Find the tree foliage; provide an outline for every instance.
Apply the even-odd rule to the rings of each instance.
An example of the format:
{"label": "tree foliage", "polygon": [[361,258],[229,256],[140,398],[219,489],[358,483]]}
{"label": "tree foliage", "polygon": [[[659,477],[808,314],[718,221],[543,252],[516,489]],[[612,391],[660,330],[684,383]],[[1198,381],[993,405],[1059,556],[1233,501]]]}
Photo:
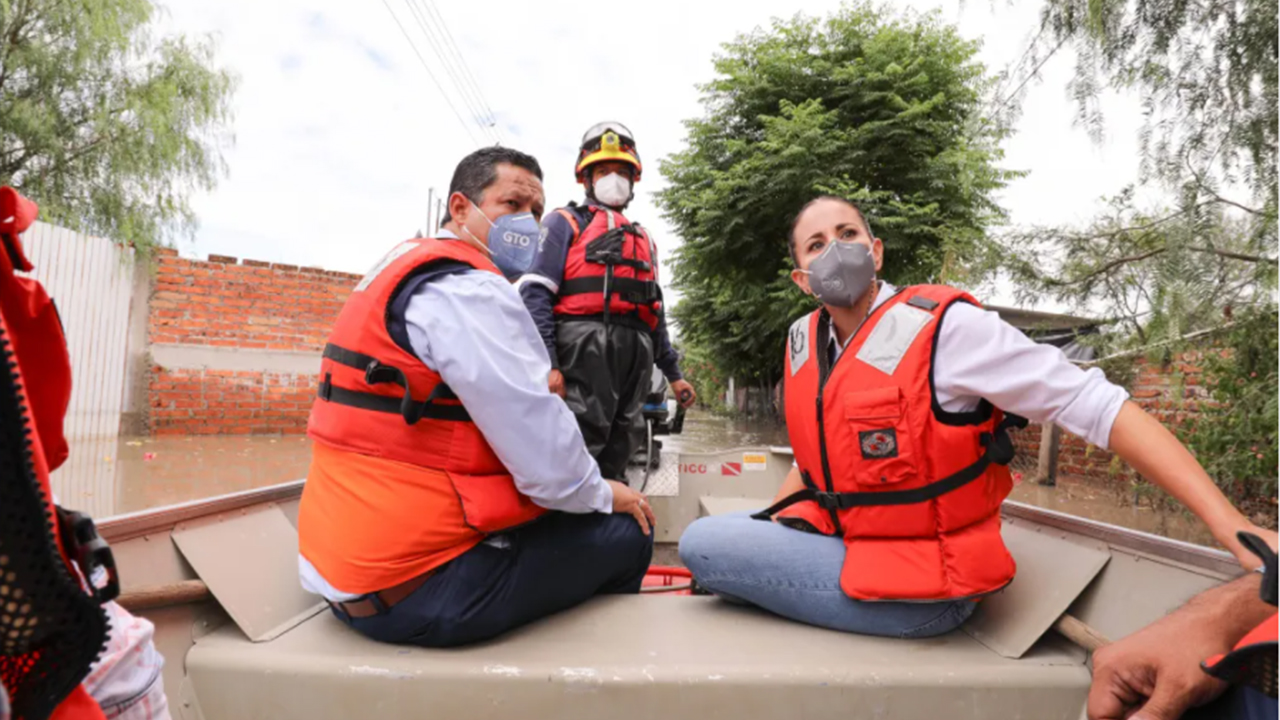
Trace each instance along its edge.
{"label": "tree foliage", "polygon": [[1221,205],[1208,200],[1190,211],[1165,208],[1155,213],[1135,210],[1131,189],[1110,200],[1107,211],[1082,228],[1033,227],[1016,230],[1006,235],[1009,247],[1022,251],[1005,257],[1004,269],[1010,271],[1022,300],[1053,298],[1084,314],[1103,315],[1115,321],[1109,336],[1125,338],[1119,344],[1135,346],[1174,342],[1185,335],[1219,326],[1225,314],[1271,305],[1276,284],[1276,236],[1255,233],[1253,221],[1224,211]]}
{"label": "tree foliage", "polygon": [[1214,193],[1213,179],[1227,186],[1242,184],[1266,205],[1249,210],[1275,215],[1277,168],[1278,76],[1277,3],[1254,0],[1047,0],[1042,19],[1048,32],[1044,41],[1073,46],[1079,60],[1070,90],[1078,102],[1080,120],[1094,133],[1101,133],[1104,119],[1099,102],[1103,89],[1136,90],[1141,96],[1146,122],[1141,137],[1144,178],[1160,180],[1175,187]]}
{"label": "tree foliage", "polygon": [[1081,308],[1108,313],[1120,321],[1128,345],[1160,344],[1167,355],[1188,350],[1187,333],[1213,331],[1214,337],[1196,339],[1228,351],[1209,354],[1204,369],[1212,400],[1197,419],[1178,431],[1212,475],[1238,501],[1275,494],[1277,398],[1276,358],[1278,58],[1277,3],[1249,0],[1046,0],[1042,36],[1027,54],[1040,63],[1065,46],[1075,50],[1078,62],[1070,90],[1077,101],[1080,122],[1097,136],[1105,123],[1099,100],[1106,89],[1138,93],[1143,107],[1139,190],[1162,192],[1166,200],[1141,209],[1134,188],[1113,199],[1107,212],[1082,229],[1034,228],[1015,231],[1009,239],[1019,256],[1008,263],[1026,293],[1043,292]]}
{"label": "tree foliage", "polygon": [[1134,187],[1112,199],[1107,212],[1082,229],[1023,228],[1008,236],[1020,257],[1008,261],[1023,288],[1124,319],[1138,342],[1169,338],[1213,325],[1225,308],[1271,303],[1276,277],[1277,223],[1277,5],[1249,0],[1045,0],[1041,32],[1024,57],[1021,73],[1028,76],[1062,48],[1074,49],[1078,63],[1069,90],[1077,101],[1079,122],[1100,138],[1105,119],[1099,102],[1105,89],[1139,94],[1145,119],[1140,135],[1140,190],[1160,192],[1165,200],[1139,208]]}
{"label": "tree foliage", "polygon": [[1179,433],[1212,477],[1236,502],[1258,500],[1274,502],[1277,488],[1276,471],[1278,460],[1277,425],[1279,389],[1277,373],[1278,364],[1277,315],[1272,311],[1249,311],[1235,322],[1221,341],[1227,352],[1208,352],[1202,364],[1211,402],[1201,407],[1199,416]]}
{"label": "tree foliage", "polygon": [[188,199],[194,190],[212,188],[223,169],[221,150],[230,140],[228,127],[233,80],[228,72],[214,67],[212,45],[209,41],[193,42],[182,36],[156,37],[149,26],[157,9],[149,0],[0,0],[0,183],[13,185],[40,204],[44,219],[135,245],[144,250],[195,226]]}
{"label": "tree foliage", "polygon": [[[1085,232],[1049,231],[1022,233],[1025,258],[1055,257],[1063,261],[1040,269],[1043,286],[1053,291],[1072,284],[1090,288],[1089,280],[1145,272],[1162,285],[1154,291],[1177,298],[1176,286],[1196,287],[1199,294],[1211,298],[1222,285],[1222,273],[1206,277],[1200,271],[1215,264],[1185,253],[1216,253],[1219,258],[1254,265],[1226,271],[1229,275],[1258,278],[1264,288],[1251,297],[1265,304],[1274,285],[1277,229],[1277,167],[1278,77],[1277,4],[1250,0],[1047,0],[1043,14],[1043,34],[1029,54],[1050,54],[1067,45],[1076,51],[1078,62],[1070,90],[1078,102],[1079,120],[1097,136],[1103,129],[1100,95],[1107,89],[1136,92],[1141,97],[1145,120],[1141,133],[1141,182],[1167,192],[1166,208],[1143,213],[1135,205],[1130,191],[1113,203],[1113,212],[1140,221],[1132,226],[1117,217],[1103,218]],[[1148,300],[1146,309],[1157,315],[1179,311]],[[1156,274],[1131,266],[1164,266]],[[1223,304],[1241,299],[1227,292]],[[1175,263],[1185,271],[1170,273]]]}
{"label": "tree foliage", "polygon": [[971,260],[993,250],[985,229],[1005,216],[993,196],[1015,174],[998,168],[1006,125],[985,111],[993,80],[975,59],[978,44],[962,39],[934,13],[922,16],[860,1],[822,19],[798,16],[735,38],[715,59],[716,79],[702,87],[704,116],[687,121],[688,146],[661,163],[669,184],[659,195],[659,204],[684,241],[673,259],[674,283],[684,294],[674,313],[686,343],[707,348],[717,369],[745,380],[771,380],[779,375],[786,326],[813,306],[790,283],[787,237],[790,220],[805,202],[823,192],[857,201],[886,245],[886,278],[895,282],[965,279]]}

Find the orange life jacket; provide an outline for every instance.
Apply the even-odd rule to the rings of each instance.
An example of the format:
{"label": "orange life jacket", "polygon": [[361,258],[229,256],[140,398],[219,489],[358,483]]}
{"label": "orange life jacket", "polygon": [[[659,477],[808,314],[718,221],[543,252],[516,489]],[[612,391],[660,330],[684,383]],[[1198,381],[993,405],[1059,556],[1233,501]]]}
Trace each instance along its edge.
{"label": "orange life jacket", "polygon": [[[55,720],[102,720],[103,712],[81,684],[105,643],[109,626],[101,604],[116,597],[119,586],[109,548],[98,536],[90,519],[54,506],[49,474],[68,458],[63,423],[71,392],[71,368],[62,327],[54,303],[37,280],[16,276],[15,271],[32,271],[18,236],[37,218],[37,206],[8,187],[0,188],[0,353],[9,367],[0,373],[0,451],[6,470],[0,478],[0,533],[3,537],[6,611],[0,626],[0,674],[14,717],[51,717]],[[79,570],[88,578],[98,566],[108,570],[108,584],[103,588],[82,585]]]}
{"label": "orange life jacket", "polygon": [[984,403],[974,412],[956,414],[943,411],[932,392],[932,357],[943,316],[952,303],[977,301],[957,289],[939,286],[907,287],[874,311],[851,339],[833,367],[829,361],[830,316],[822,309],[794,323],[789,332],[783,392],[788,433],[806,487],[756,516],[762,520],[776,514],[785,525],[799,523],[824,534],[843,536],[846,548],[840,586],[854,599],[928,601],[978,597],[1001,589],[1012,580],[1016,567],[1001,538],[999,507],[1013,486],[1007,465],[1014,453],[1007,429],[1027,422]]}
{"label": "orange life jacket", "polygon": [[1277,657],[1280,632],[1280,615],[1274,613],[1270,618],[1256,627],[1241,640],[1231,652],[1210,658],[1202,664],[1203,669],[1210,675],[1231,683],[1254,687],[1270,697],[1277,698]]}
{"label": "orange life jacket", "polygon": [[557,210],[570,224],[574,235],[569,248],[554,314],[561,316],[603,316],[606,308],[605,294],[609,294],[608,313],[610,317],[635,316],[651,330],[658,326],[662,309],[658,278],[656,248],[645,229],[628,221],[620,212],[605,207],[587,206],[588,220],[585,228],[580,228],[578,218],[571,209],[562,208]]}
{"label": "orange life jacket", "polygon": [[[1273,699],[1277,697],[1277,655],[1280,636],[1280,615],[1274,614],[1252,630],[1238,642],[1231,652],[1209,658],[1201,664],[1204,671],[1213,676],[1230,683],[1252,687]],[[1280,596],[1277,562],[1277,556],[1261,538],[1249,532],[1241,532],[1236,535],[1242,544],[1263,560],[1264,575],[1260,587],[1260,597],[1263,602],[1276,606]]]}
{"label": "orange life jacket", "polygon": [[441,376],[393,339],[387,324],[389,306],[406,282],[446,261],[501,275],[483,253],[458,240],[418,239],[403,242],[384,257],[355,288],[340,313],[322,356],[320,387],[310,415],[308,433],[314,442],[312,462],[300,505],[298,523],[300,552],[331,585],[345,592],[364,593],[386,589],[431,570],[473,547],[487,534],[528,522],[545,512],[516,490],[513,479]]}

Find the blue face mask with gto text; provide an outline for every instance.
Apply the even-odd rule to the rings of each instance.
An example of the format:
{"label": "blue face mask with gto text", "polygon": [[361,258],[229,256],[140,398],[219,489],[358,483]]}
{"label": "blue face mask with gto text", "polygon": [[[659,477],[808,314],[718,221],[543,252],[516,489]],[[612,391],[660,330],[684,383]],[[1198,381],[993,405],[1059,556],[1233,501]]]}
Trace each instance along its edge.
{"label": "blue face mask with gto text", "polygon": [[540,224],[532,213],[517,213],[500,216],[495,220],[490,219],[472,202],[473,207],[490,223],[487,245],[494,263],[509,281],[514,281],[527,272],[531,266],[537,249],[540,232]]}

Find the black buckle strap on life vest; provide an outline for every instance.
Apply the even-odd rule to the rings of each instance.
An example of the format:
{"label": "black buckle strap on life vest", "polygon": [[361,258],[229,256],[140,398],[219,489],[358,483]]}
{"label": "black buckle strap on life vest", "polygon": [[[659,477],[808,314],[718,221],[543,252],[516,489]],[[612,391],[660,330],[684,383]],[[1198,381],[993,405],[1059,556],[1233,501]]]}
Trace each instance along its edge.
{"label": "black buckle strap on life vest", "polygon": [[773,517],[783,510],[801,502],[812,501],[817,501],[818,491],[812,488],[805,488],[786,497],[765,509],[750,516],[753,519],[757,520],[770,521]]}
{"label": "black buckle strap on life vest", "polygon": [[407,424],[412,425],[424,418],[453,421],[467,422],[471,420],[469,413],[460,405],[437,405],[436,400],[458,400],[456,394],[443,382],[436,385],[426,400],[420,403],[414,400],[405,374],[400,368],[384,364],[371,356],[346,349],[330,343],[324,348],[323,357],[339,364],[365,372],[365,382],[370,385],[393,383],[404,388],[404,394],[399,398],[333,386],[331,373],[326,373],[318,392],[318,397],[326,401],[372,411],[401,414]]}
{"label": "black buckle strap on life vest", "polygon": [[[612,326],[622,326],[643,333],[651,333],[653,329],[634,312],[610,315],[607,322]],[[581,322],[590,322],[605,323],[605,316],[601,313],[583,315],[571,314],[556,314],[555,318],[558,323]]]}
{"label": "black buckle strap on life vest", "polygon": [[631,224],[625,224],[609,230],[587,243],[584,249],[584,260],[589,263],[630,267],[638,271],[647,272],[652,269],[651,263],[633,256],[629,258],[623,253],[627,235],[631,235],[640,240],[645,237],[638,228]]}
{"label": "black buckle strap on life vest", "polygon": [[408,395],[410,402],[406,405],[404,398],[400,398],[352,390],[332,385],[330,377],[326,376],[319,389],[318,397],[329,402],[365,410],[401,415],[410,426],[422,419],[430,419],[463,422],[471,422],[471,417],[463,406],[438,404],[433,401],[440,398],[434,393],[427,400],[421,403],[412,402],[412,398]]}
{"label": "black buckle strap on life vest", "polygon": [[[120,590],[118,574],[112,551],[106,541],[99,536],[95,523],[89,516],[57,506],[56,510],[60,539],[67,554],[76,561],[94,600],[100,604],[117,599]],[[106,572],[106,583],[102,588],[94,584],[94,577],[99,567]]]}
{"label": "black buckle strap on life vest", "polygon": [[805,488],[790,495],[766,509],[751,515],[752,519],[768,521],[780,511],[797,503],[809,500],[816,500],[816,494],[819,490],[808,471],[801,471],[801,477]]}
{"label": "black buckle strap on life vest", "polygon": [[[402,370],[397,367],[383,364],[374,357],[346,349],[329,342],[324,349],[323,357],[345,366],[364,371],[366,383],[371,385],[391,382],[407,388],[407,380]],[[457,396],[445,383],[441,383],[433,390],[432,397],[441,400],[458,400]]]}
{"label": "black buckle strap on life vest", "polygon": [[1015,450],[1008,430],[1025,428],[1029,422],[1024,418],[1008,413],[992,433],[983,433],[979,439],[985,450],[982,456],[973,464],[945,478],[918,488],[906,490],[874,492],[822,492],[807,482],[808,487],[790,495],[751,517],[766,521],[782,510],[795,504],[811,500],[824,510],[845,510],[858,507],[914,504],[937,498],[944,494],[958,489],[982,476],[991,464],[1008,465],[1015,456]]}
{"label": "black buckle strap on life vest", "polygon": [[[620,295],[622,299],[635,305],[646,306],[654,304],[660,300],[660,292],[656,282],[629,278],[612,277],[608,282],[611,292]],[[606,284],[604,276],[594,276],[568,279],[561,283],[559,293],[563,297],[582,294],[604,294]]]}

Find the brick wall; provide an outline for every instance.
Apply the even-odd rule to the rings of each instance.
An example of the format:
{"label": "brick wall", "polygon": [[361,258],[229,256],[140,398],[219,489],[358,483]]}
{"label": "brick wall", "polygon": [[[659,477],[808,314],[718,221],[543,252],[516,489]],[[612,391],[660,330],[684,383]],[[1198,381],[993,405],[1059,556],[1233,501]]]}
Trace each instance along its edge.
{"label": "brick wall", "polygon": [[[172,250],[158,250],[149,311],[148,336],[154,357],[178,355],[192,360],[174,363],[153,362],[150,367],[147,426],[153,435],[245,434],[303,433],[318,379],[319,356],[325,340],[358,275],[212,255],[205,261],[181,258]],[[1204,394],[1194,352],[1164,366],[1138,359],[1131,389],[1133,399],[1167,425],[1176,425],[1195,411]],[[1112,454],[1088,446],[1083,440],[1063,432],[1060,443],[1059,475],[1106,479],[1112,475]],[[1020,469],[1034,471],[1039,451],[1041,429],[1034,425],[1016,434]]]}
{"label": "brick wall", "polygon": [[317,382],[320,351],[341,307],[360,277],[356,275],[213,255],[206,261],[179,258],[173,250],[160,250],[157,255],[149,313],[148,335],[153,357],[180,358],[166,365],[158,359],[150,365],[147,428],[155,435],[303,433]]}
{"label": "brick wall", "polygon": [[[1143,357],[1136,360],[1130,391],[1132,400],[1172,430],[1198,413],[1199,405],[1208,395],[1202,384],[1202,374],[1199,365],[1200,351],[1194,351],[1183,355],[1166,364],[1150,362]],[[1072,477],[1099,481],[1130,478],[1133,472],[1123,463],[1113,461],[1114,456],[1063,430],[1060,434],[1058,466],[1058,477]],[[1035,472],[1041,439],[1041,426],[1033,425],[1014,434],[1019,454],[1016,464],[1021,468]]]}

